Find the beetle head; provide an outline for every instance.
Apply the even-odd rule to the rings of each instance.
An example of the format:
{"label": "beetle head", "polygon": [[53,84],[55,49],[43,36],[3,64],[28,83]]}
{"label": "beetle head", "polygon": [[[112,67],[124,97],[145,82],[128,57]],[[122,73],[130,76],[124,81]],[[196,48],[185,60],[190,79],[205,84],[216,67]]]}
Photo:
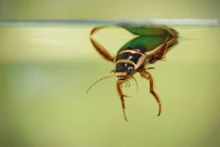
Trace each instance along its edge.
{"label": "beetle head", "polygon": [[118,78],[118,79],[123,80],[127,79],[129,76],[133,75],[135,70],[133,65],[129,63],[123,62],[119,63],[116,64],[116,69],[114,71],[116,75]]}

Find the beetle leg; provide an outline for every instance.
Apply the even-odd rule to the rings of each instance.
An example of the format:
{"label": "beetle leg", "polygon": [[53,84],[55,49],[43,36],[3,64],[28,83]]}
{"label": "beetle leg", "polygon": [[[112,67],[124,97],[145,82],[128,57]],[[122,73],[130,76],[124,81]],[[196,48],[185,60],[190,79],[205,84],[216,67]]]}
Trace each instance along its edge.
{"label": "beetle leg", "polygon": [[162,46],[155,52],[151,54],[148,55],[150,60],[148,61],[151,63],[153,63],[157,61],[157,60],[161,60],[165,57],[164,56],[168,50],[170,46],[174,45],[177,41],[176,38],[172,38],[172,39],[167,38],[164,42]]}
{"label": "beetle leg", "polygon": [[153,79],[150,73],[143,69],[142,69],[138,72],[140,72],[141,76],[148,80],[149,80],[150,89],[150,93],[154,96],[155,99],[158,104],[158,112],[157,116],[159,116],[161,112],[161,104],[160,100],[158,96],[154,90]]}
{"label": "beetle leg", "polygon": [[153,67],[146,67],[143,69],[147,70],[156,69]]}
{"label": "beetle leg", "polygon": [[104,27],[96,27],[92,29],[90,33],[90,40],[92,44],[98,53],[107,60],[113,62],[114,61],[114,57],[100,44],[92,38],[92,35],[100,29]]}
{"label": "beetle leg", "polygon": [[165,43],[155,52],[147,55],[149,59],[149,63],[152,63],[150,64],[154,63],[159,60],[162,60],[164,56],[167,51],[167,44]]}
{"label": "beetle leg", "polygon": [[125,103],[124,99],[125,95],[123,93],[121,89],[121,85],[123,82],[123,80],[118,80],[117,83],[117,90],[120,97],[122,107],[124,119],[127,121],[128,121],[126,116],[125,109]]}
{"label": "beetle leg", "polygon": [[91,36],[95,33],[101,29],[105,28],[106,27],[108,26],[97,26],[99,27],[95,27],[91,30],[90,35]]}

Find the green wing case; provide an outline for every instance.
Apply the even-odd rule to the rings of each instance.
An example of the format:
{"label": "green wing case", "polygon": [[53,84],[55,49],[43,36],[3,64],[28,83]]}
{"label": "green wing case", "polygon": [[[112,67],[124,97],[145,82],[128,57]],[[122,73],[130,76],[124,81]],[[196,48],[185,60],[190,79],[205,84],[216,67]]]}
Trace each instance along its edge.
{"label": "green wing case", "polygon": [[138,49],[142,51],[142,52],[146,52],[150,51],[154,49],[165,42],[166,38],[165,37],[155,36],[140,36],[142,37],[137,37],[131,40],[124,45],[123,45],[119,51],[119,52],[123,50],[129,49],[133,50],[131,49]]}
{"label": "green wing case", "polygon": [[120,26],[122,27],[131,33],[135,35],[137,35],[139,36],[131,40],[121,47],[119,51],[117,52],[128,49],[138,49],[142,51],[142,52],[146,52],[154,50],[154,49],[168,40],[168,39],[173,38],[173,36],[165,27],[143,26]]}

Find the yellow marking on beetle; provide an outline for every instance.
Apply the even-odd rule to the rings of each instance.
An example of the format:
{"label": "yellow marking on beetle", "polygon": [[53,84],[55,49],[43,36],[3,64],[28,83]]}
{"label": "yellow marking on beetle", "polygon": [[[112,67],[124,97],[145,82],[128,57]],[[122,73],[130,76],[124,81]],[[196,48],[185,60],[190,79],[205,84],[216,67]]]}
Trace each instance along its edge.
{"label": "yellow marking on beetle", "polygon": [[168,47],[169,46],[177,42],[176,38],[173,38],[167,42]]}
{"label": "yellow marking on beetle", "polygon": [[145,54],[141,55],[141,56],[138,60],[137,65],[136,63],[135,70],[136,70],[142,65],[143,65],[146,59],[147,59],[147,55]]}
{"label": "yellow marking on beetle", "polygon": [[123,50],[118,53],[118,55],[125,53],[129,53],[136,54],[144,55],[143,53],[133,50],[129,50],[128,48],[127,50]]}
{"label": "yellow marking on beetle", "polygon": [[116,76],[122,76],[120,77],[127,76],[127,72],[116,72]]}
{"label": "yellow marking on beetle", "polygon": [[159,50],[160,50],[163,45],[164,47],[164,43],[162,44],[161,44],[155,48],[149,51],[145,52],[145,55],[148,56],[153,54]]}
{"label": "yellow marking on beetle", "polygon": [[134,62],[128,59],[122,59],[118,60],[115,64],[122,63],[129,63],[133,65],[135,68],[136,64]]}
{"label": "yellow marking on beetle", "polygon": [[141,56],[138,60],[137,64],[136,64],[132,61],[128,59],[122,59],[117,61],[116,63],[118,63],[118,61],[125,60],[121,62],[126,62],[130,63],[133,62],[134,68],[137,69],[144,63],[147,56],[146,54],[133,50],[124,50],[120,52],[119,51],[118,55],[125,53],[129,53],[136,54],[142,55]]}

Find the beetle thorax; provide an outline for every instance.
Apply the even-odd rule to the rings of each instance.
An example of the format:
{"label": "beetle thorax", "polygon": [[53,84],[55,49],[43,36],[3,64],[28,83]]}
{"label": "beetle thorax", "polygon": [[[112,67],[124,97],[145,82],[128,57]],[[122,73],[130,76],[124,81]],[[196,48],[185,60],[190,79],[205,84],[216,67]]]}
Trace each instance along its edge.
{"label": "beetle thorax", "polygon": [[127,49],[119,52],[118,53],[115,59],[115,70],[116,76],[120,79],[126,79],[130,75],[134,74],[137,69],[144,64],[146,57],[146,55],[137,50],[133,49]]}

